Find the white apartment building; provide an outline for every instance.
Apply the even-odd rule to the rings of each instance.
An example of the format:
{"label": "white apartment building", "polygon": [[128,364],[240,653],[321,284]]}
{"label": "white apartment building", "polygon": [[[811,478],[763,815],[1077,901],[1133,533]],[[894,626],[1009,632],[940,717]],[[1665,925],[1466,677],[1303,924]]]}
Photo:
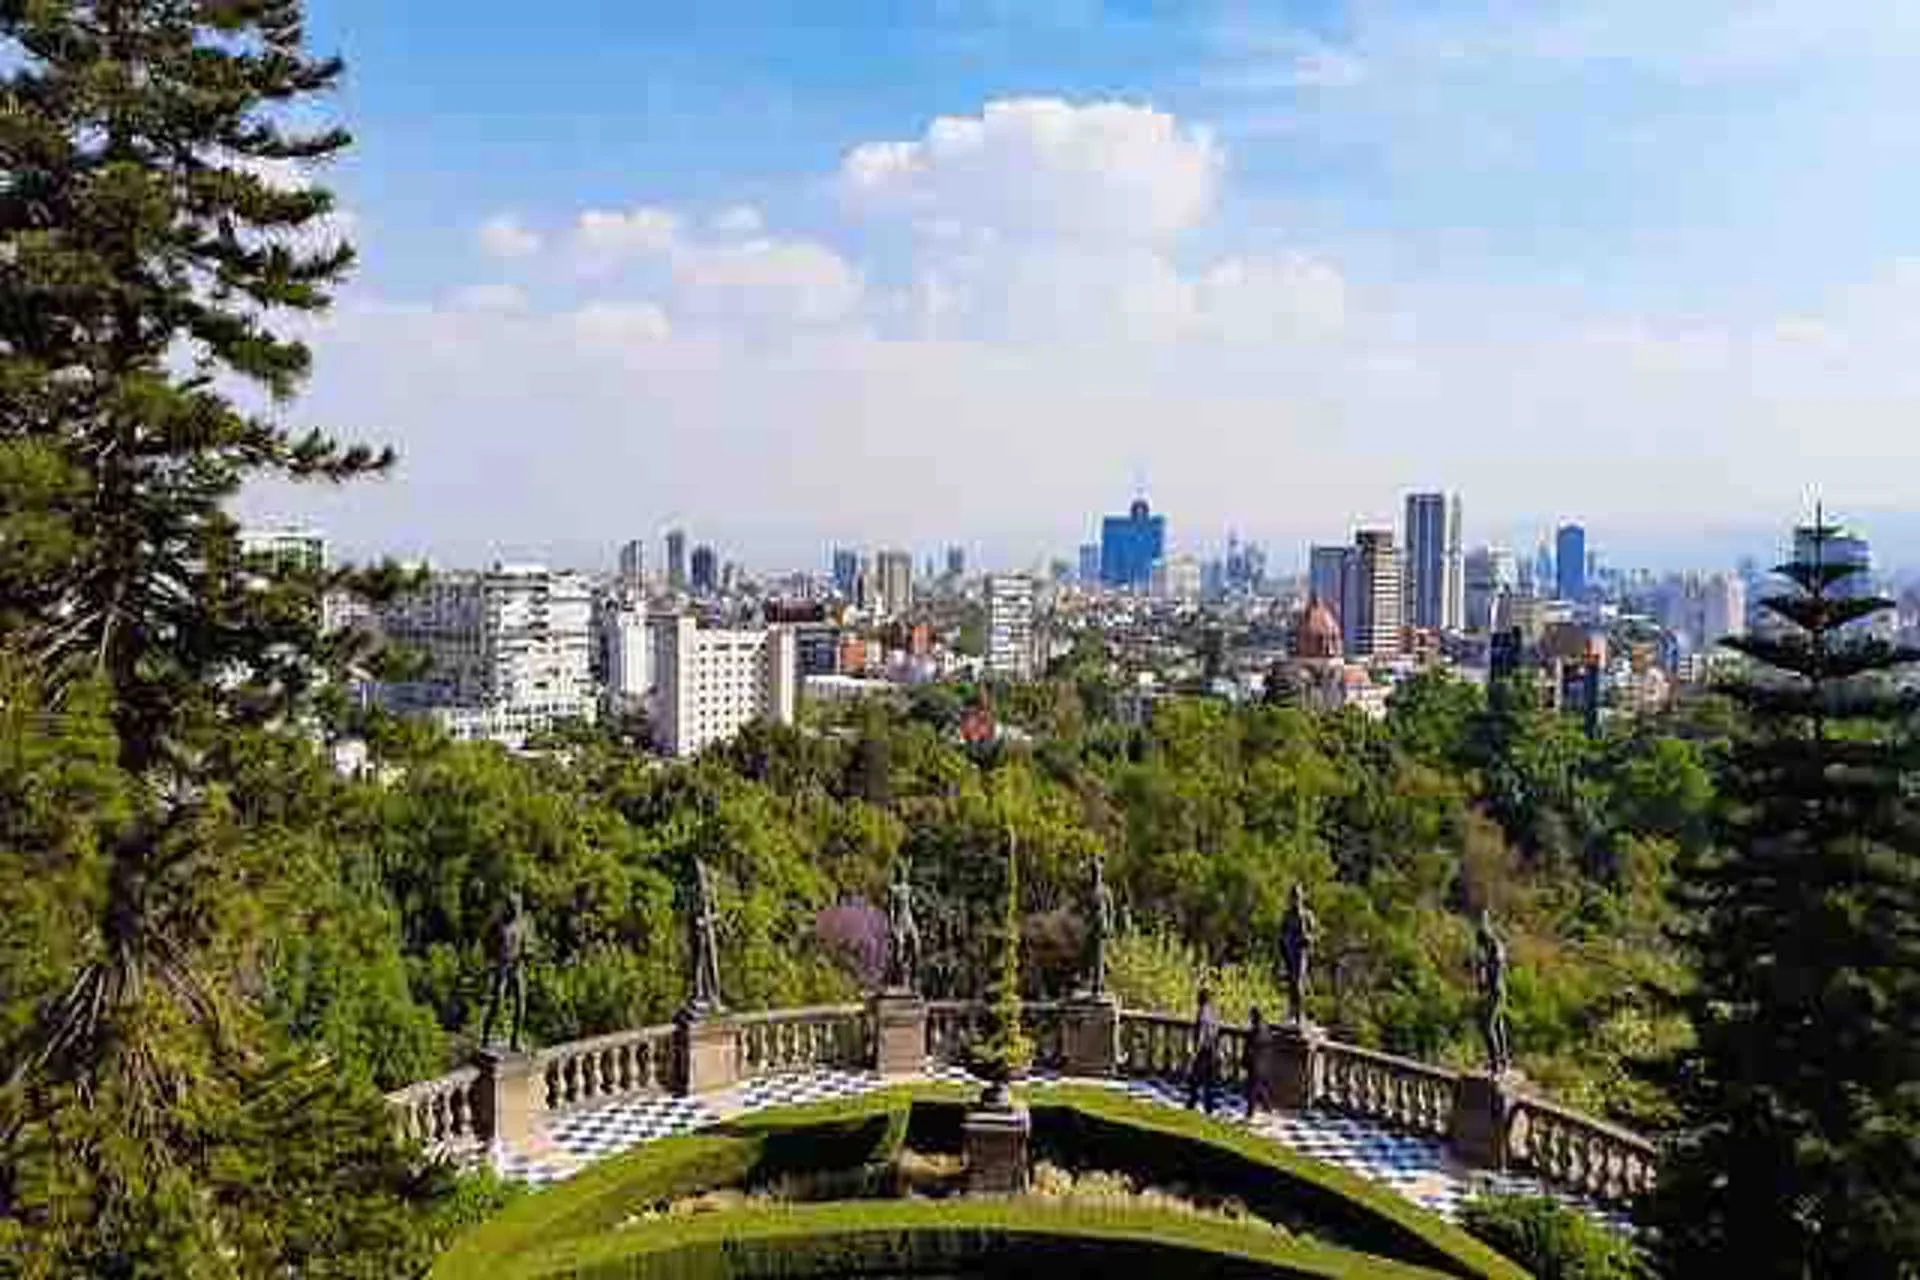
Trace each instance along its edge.
{"label": "white apartment building", "polygon": [[1196,601],[1202,594],[1202,567],[1195,557],[1183,555],[1163,559],[1155,563],[1150,573],[1150,592],[1160,599],[1174,601]]}
{"label": "white apartment building", "polygon": [[606,610],[599,620],[605,694],[610,708],[638,707],[646,697],[652,682],[651,645],[646,618],[641,612],[622,603]]}
{"label": "white apartment building", "polygon": [[753,629],[701,628],[692,613],[660,614],[651,619],[653,683],[651,718],[656,747],[677,757],[693,756],[712,743],[726,740],[755,719],[790,725],[795,720],[797,696],[797,647],[793,629],[783,626]]}
{"label": "white apartment building", "polygon": [[1014,680],[1031,678],[1034,662],[1033,626],[1033,580],[1025,575],[988,575],[985,581],[987,612],[987,643],[986,666],[989,674]]}

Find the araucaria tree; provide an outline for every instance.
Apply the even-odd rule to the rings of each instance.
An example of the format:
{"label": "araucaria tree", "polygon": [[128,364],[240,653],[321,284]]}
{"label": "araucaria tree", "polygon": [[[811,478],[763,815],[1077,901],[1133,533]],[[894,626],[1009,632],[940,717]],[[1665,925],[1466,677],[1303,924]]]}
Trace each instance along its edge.
{"label": "araucaria tree", "polygon": [[332,199],[309,172],[348,143],[343,131],[301,126],[342,66],[305,53],[298,0],[0,0],[0,565],[0,780],[15,798],[42,796],[42,779],[72,776],[30,745],[49,731],[88,743],[88,766],[118,775],[78,791],[98,810],[44,815],[16,805],[0,825],[0,940],[13,944],[28,920],[38,957],[0,946],[0,1250],[33,1274],[402,1274],[411,1268],[414,1180],[377,1103],[291,1051],[257,1013],[260,945],[278,868],[248,832],[248,797],[234,794],[235,761],[303,719],[339,653],[320,628],[323,592],[351,584],[312,565],[249,559],[224,506],[245,481],[264,476],[342,480],[386,467],[389,453],[288,429],[279,413],[308,373],[308,350],[277,328],[288,314],[320,311],[353,256],[331,231]]}
{"label": "araucaria tree", "polygon": [[1792,589],[1762,602],[1776,624],[1733,643],[1752,663],[1729,690],[1746,713],[1723,779],[1724,815],[1716,851],[1685,869],[1682,883],[1699,983],[1687,1001],[1698,1044],[1677,1065],[1676,1094],[1689,1124],[1665,1167],[1649,1216],[1672,1275],[1706,1274],[1733,1265],[1742,1276],[1914,1276],[1920,1267],[1920,805],[1916,805],[1915,692],[1902,670],[1919,656],[1879,636],[1869,620],[1890,602],[1847,587],[1859,569],[1833,555],[1837,530],[1817,519],[1796,538],[1796,558],[1778,570]]}

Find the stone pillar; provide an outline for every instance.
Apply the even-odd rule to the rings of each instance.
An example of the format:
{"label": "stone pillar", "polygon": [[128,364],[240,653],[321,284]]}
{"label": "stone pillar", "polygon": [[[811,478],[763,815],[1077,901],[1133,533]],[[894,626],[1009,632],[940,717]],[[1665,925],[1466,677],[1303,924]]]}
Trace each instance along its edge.
{"label": "stone pillar", "polygon": [[1448,1134],[1450,1147],[1455,1157],[1469,1166],[1504,1172],[1508,1160],[1514,1102],[1521,1093],[1521,1080],[1515,1073],[1495,1077],[1485,1073],[1462,1073],[1456,1087]]}
{"label": "stone pillar", "polygon": [[475,1058],[478,1071],[475,1123],[476,1136],[489,1148],[502,1147],[521,1152],[528,1151],[545,1110],[545,1079],[536,1069],[536,1060],[527,1052],[484,1047]]}
{"label": "stone pillar", "polygon": [[1312,1107],[1318,1095],[1323,1071],[1321,1051],[1323,1032],[1311,1023],[1282,1022],[1271,1026],[1258,1066],[1264,1077],[1266,1102],[1277,1110],[1302,1111]]}
{"label": "stone pillar", "polygon": [[968,1192],[975,1194],[1016,1194],[1026,1190],[1029,1180],[1028,1152],[1031,1128],[1030,1112],[1023,1106],[977,1107],[967,1113],[963,1122],[963,1154]]}
{"label": "stone pillar", "polygon": [[1105,996],[1079,996],[1065,1003],[1061,1009],[1061,1023],[1064,1073],[1070,1076],[1103,1077],[1115,1075],[1119,1069],[1119,1006],[1113,998]]}
{"label": "stone pillar", "polygon": [[927,1009],[925,1001],[918,994],[908,991],[883,991],[870,998],[869,1007],[874,1033],[874,1067],[882,1076],[917,1075],[923,1071],[927,1054]]}
{"label": "stone pillar", "polygon": [[683,1012],[675,1018],[675,1087],[678,1094],[687,1096],[730,1087],[739,1079],[738,1032],[730,1019]]}

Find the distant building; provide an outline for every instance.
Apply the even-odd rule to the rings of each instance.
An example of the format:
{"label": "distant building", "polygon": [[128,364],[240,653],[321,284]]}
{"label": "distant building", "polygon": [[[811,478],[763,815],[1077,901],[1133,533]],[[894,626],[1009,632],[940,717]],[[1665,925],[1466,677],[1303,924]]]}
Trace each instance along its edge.
{"label": "distant building", "polygon": [[1406,620],[1411,627],[1435,631],[1459,629],[1461,619],[1457,600],[1459,567],[1459,503],[1442,493],[1416,493],[1408,495],[1405,502],[1405,556],[1403,561]]}
{"label": "distant building", "polygon": [[1391,530],[1361,530],[1356,534],[1355,559],[1345,585],[1347,589],[1346,609],[1350,614],[1344,628],[1352,641],[1350,648],[1356,654],[1373,658],[1396,657],[1401,651],[1402,595],[1400,560]]}
{"label": "distant building", "polygon": [[628,595],[638,597],[644,590],[644,570],[643,543],[636,538],[621,545],[618,555],[618,584]]}
{"label": "distant building", "polygon": [[661,614],[652,619],[654,684],[651,721],[656,748],[677,758],[694,755],[713,743],[727,740],[748,724],[758,720],[791,725],[795,717],[798,684],[795,639],[792,629],[782,626],[742,630],[701,628],[691,613]]}
{"label": "distant building", "polygon": [[242,556],[275,572],[290,570],[318,573],[327,569],[328,551],[325,536],[313,529],[289,526],[244,528],[238,534],[239,548]]}
{"label": "distant building", "polygon": [[689,588],[696,595],[713,595],[719,586],[718,560],[714,548],[706,543],[694,547],[690,557]]}
{"label": "distant building", "polygon": [[623,604],[603,612],[599,624],[605,699],[609,710],[617,711],[640,708],[651,686],[651,643],[645,615],[637,608]]}
{"label": "distant building", "polygon": [[1201,563],[1193,556],[1176,556],[1161,561],[1154,566],[1150,575],[1149,584],[1152,594],[1160,599],[1174,601],[1194,601],[1201,597],[1203,589],[1203,571]]}
{"label": "distant building", "polygon": [[1465,629],[1465,586],[1462,501],[1459,495],[1454,493],[1449,502],[1446,555],[1446,587],[1442,613],[1442,631],[1455,632]]}
{"label": "distant building", "polygon": [[1488,633],[1504,623],[1506,600],[1519,590],[1518,565],[1512,552],[1496,545],[1477,548],[1464,559],[1464,598],[1463,625],[1465,630],[1478,634]]}
{"label": "distant building", "polygon": [[1555,534],[1554,563],[1557,569],[1556,582],[1556,596],[1560,599],[1578,603],[1584,599],[1586,587],[1586,543],[1584,529],[1576,524],[1563,524]]}
{"label": "distant building", "polygon": [[1703,646],[1712,646],[1727,638],[1743,636],[1746,632],[1747,604],[1746,584],[1742,577],[1731,573],[1719,573],[1708,579],[1703,590],[1701,639]]}
{"label": "distant building", "polygon": [[966,557],[964,548],[959,545],[949,545],[946,550],[945,569],[947,575],[956,579],[964,577],[966,569]]}
{"label": "distant building", "polygon": [[889,617],[897,617],[909,612],[913,601],[913,564],[910,552],[888,549],[879,553],[875,563],[879,611]]}
{"label": "distant building", "polygon": [[1346,584],[1355,549],[1345,545],[1315,545],[1309,550],[1309,595],[1324,605],[1341,625],[1343,637],[1351,638],[1347,632],[1344,613],[1347,590]]}
{"label": "distant building", "polygon": [[834,548],[831,558],[831,571],[835,590],[849,600],[855,596],[860,564],[859,554],[855,550],[844,548]]}
{"label": "distant building", "polygon": [[1096,586],[1101,582],[1101,546],[1097,543],[1085,543],[1078,547],[1078,580],[1082,586]]}
{"label": "distant building", "polygon": [[1032,677],[1034,662],[1033,611],[1033,581],[1025,575],[994,574],[986,578],[987,629],[986,644],[986,668],[989,674],[1012,680],[1023,680]]}
{"label": "distant building", "polygon": [[687,585],[686,534],[682,529],[669,530],[665,537],[667,565],[667,584],[670,591],[685,591]]}
{"label": "distant building", "polygon": [[1165,556],[1165,517],[1151,514],[1147,501],[1142,497],[1134,502],[1126,516],[1109,516],[1103,520],[1101,542],[1101,582],[1109,587],[1144,590],[1150,586],[1153,566]]}

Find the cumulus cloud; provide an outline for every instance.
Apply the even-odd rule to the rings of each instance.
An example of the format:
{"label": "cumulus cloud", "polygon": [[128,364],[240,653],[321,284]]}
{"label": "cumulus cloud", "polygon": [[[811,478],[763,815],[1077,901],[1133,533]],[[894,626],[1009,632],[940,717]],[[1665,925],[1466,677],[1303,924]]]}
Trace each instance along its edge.
{"label": "cumulus cloud", "polygon": [[670,252],[679,245],[683,222],[679,215],[665,208],[643,206],[625,211],[589,209],[579,215],[573,233],[573,246],[589,266],[606,268],[631,260]]}
{"label": "cumulus cloud", "polygon": [[711,224],[714,231],[724,236],[751,236],[764,230],[764,219],[760,211],[752,205],[733,205],[722,210],[713,217]]}
{"label": "cumulus cloud", "polygon": [[454,292],[451,303],[458,309],[489,311],[519,311],[527,307],[527,298],[523,290],[513,284],[499,283],[485,283],[466,286]]}
{"label": "cumulus cloud", "polygon": [[1214,210],[1225,157],[1207,129],[1182,125],[1172,114],[1115,101],[1078,105],[1050,97],[989,101],[977,117],[938,117],[917,140],[865,142],[846,154],[839,173],[840,188],[852,207],[873,213],[902,214],[925,223],[987,228],[1013,235],[1140,241],[1162,240],[1194,227]]}
{"label": "cumulus cloud", "polygon": [[1260,257],[1237,257],[1224,260],[1206,270],[1195,284],[1196,323],[1205,335],[1232,342],[1275,342],[1293,339],[1324,339],[1338,336],[1346,326],[1348,306],[1347,280],[1334,265],[1298,252]]}
{"label": "cumulus cloud", "polygon": [[476,232],[476,242],[483,253],[495,258],[507,260],[529,257],[538,253],[543,246],[542,237],[528,229],[512,214],[502,213],[491,216],[480,224]]}
{"label": "cumulus cloud", "polygon": [[823,245],[806,241],[759,238],[739,244],[687,247],[674,265],[674,280],[687,311],[702,317],[745,321],[782,320],[805,326],[845,319],[860,302],[863,288],[860,273],[841,256]]}

